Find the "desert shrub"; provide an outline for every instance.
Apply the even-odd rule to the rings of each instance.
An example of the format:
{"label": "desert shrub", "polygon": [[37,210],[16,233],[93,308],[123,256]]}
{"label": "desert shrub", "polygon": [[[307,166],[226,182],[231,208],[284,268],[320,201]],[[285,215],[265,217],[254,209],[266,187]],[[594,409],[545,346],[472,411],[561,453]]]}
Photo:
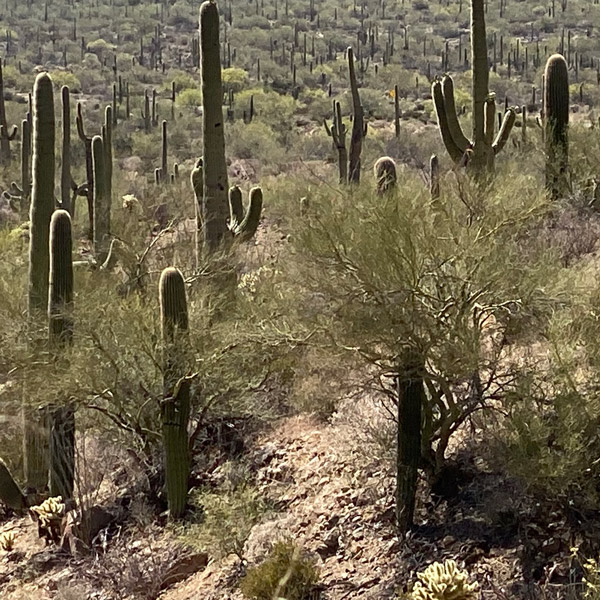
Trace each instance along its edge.
{"label": "desert shrub", "polygon": [[311,592],[319,579],[319,572],[313,560],[302,556],[301,550],[291,541],[276,542],[268,558],[258,566],[250,568],[240,584],[240,588],[245,597],[254,600],[273,600],[273,598],[286,598],[286,600],[309,600]]}
{"label": "desert shrub", "polygon": [[[205,490],[197,490],[193,495],[191,504],[200,510],[200,524],[187,526],[182,534],[182,538],[185,542],[202,551],[209,551],[211,555],[226,556],[230,554],[236,554],[241,560],[243,556],[244,545],[252,529],[268,510],[268,504],[252,486],[243,481],[230,486],[223,486],[219,491]],[[230,471],[236,468],[230,466]],[[241,465],[237,470],[243,469]]]}
{"label": "desert shrub", "polygon": [[81,84],[78,78],[72,73],[67,71],[61,70],[56,70],[49,73],[52,79],[55,89],[59,90],[65,85],[69,86],[71,92],[78,92],[81,88]]}
{"label": "desert shrub", "polygon": [[195,108],[202,105],[202,94],[201,89],[197,88],[187,88],[182,91],[177,95],[176,100],[176,106],[181,107]]}
{"label": "desert shrub", "polygon": [[[514,352],[517,342],[547,324],[552,299],[540,293],[540,275],[547,286],[560,268],[553,253],[530,249],[526,255],[521,242],[545,215],[548,207],[535,179],[519,179],[519,193],[504,181],[485,191],[462,180],[458,188],[445,189],[441,210],[429,201],[422,182],[407,173],[400,190],[388,198],[379,198],[364,184],[359,190],[334,194],[316,185],[308,194],[294,189],[295,197],[308,195],[311,205],[306,219],[297,219],[297,199],[286,224],[291,232],[292,251],[279,260],[279,280],[259,293],[260,318],[269,323],[268,312],[281,315],[273,327],[290,332],[289,343],[309,337],[312,345],[363,364],[346,380],[348,385],[381,393],[395,406],[395,378],[402,354],[411,347],[423,358],[427,396],[424,408],[423,460],[434,473],[442,467],[450,438],[472,415],[483,410],[501,393],[506,393],[520,368]],[[503,260],[497,258],[501,247]]]}

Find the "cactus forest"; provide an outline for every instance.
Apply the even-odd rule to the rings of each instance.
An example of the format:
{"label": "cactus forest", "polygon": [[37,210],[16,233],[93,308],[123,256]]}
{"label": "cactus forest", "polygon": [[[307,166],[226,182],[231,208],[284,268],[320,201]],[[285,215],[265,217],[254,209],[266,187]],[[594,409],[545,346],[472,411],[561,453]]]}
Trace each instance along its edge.
{"label": "cactus forest", "polygon": [[5,600],[600,600],[600,4],[595,0],[81,0],[0,0],[0,599]]}

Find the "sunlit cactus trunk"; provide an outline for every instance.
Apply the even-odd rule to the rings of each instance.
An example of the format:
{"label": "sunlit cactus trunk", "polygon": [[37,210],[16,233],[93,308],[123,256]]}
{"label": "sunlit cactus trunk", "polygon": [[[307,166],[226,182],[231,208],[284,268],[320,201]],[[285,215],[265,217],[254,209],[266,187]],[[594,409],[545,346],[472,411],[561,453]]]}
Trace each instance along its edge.
{"label": "sunlit cactus trunk", "polygon": [[219,16],[217,5],[211,1],[206,1],[200,7],[200,38],[203,111],[203,158],[204,162],[202,210],[202,226],[205,249],[211,251],[218,247],[228,232],[227,222],[229,216],[228,193],[228,180],[225,150],[223,110],[222,105],[223,99],[219,35]]}
{"label": "sunlit cactus trunk", "polygon": [[[72,343],[73,327],[72,311],[73,299],[72,234],[70,214],[64,210],[56,210],[53,215],[50,226],[50,257],[48,323],[49,347],[56,360],[60,362],[61,349]],[[65,499],[72,497],[74,484],[75,452],[75,420],[73,407],[69,403],[52,408],[51,412],[50,451],[50,492],[52,496],[61,496]]]}
{"label": "sunlit cactus trunk", "polygon": [[190,411],[190,382],[187,376],[188,314],[184,280],[180,271],[174,268],[167,268],[162,272],[159,284],[159,294],[163,351],[163,367],[164,395],[161,405],[161,412],[166,488],[170,517],[175,518],[181,517],[185,511],[187,501],[188,483],[190,468],[189,453],[188,426]]}
{"label": "sunlit cactus trunk", "polygon": [[559,54],[554,54],[548,59],[545,70],[544,111],[544,125],[546,149],[546,186],[553,198],[558,198],[568,191],[568,133],[569,111],[569,92],[568,69],[565,59]]}
{"label": "sunlit cactus trunk", "polygon": [[[32,166],[33,180],[30,216],[29,275],[28,313],[34,350],[43,347],[43,342],[38,338],[37,331],[47,310],[48,302],[49,256],[49,240],[50,222],[54,207],[55,143],[55,120],[52,82],[49,76],[44,73],[37,76],[34,87],[33,102],[33,157]],[[26,387],[24,401],[24,466],[26,485],[34,489],[44,489],[48,482],[48,434],[45,410],[32,407],[28,400]]]}

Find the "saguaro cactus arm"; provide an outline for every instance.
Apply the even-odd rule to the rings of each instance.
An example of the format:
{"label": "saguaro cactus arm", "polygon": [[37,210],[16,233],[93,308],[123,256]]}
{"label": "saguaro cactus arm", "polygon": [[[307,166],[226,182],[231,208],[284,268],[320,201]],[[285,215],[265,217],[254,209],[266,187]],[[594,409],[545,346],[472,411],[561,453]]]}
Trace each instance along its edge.
{"label": "saguaro cactus arm", "polygon": [[506,111],[499,131],[492,145],[495,154],[499,153],[504,147],[509,137],[516,120],[516,111],[511,107]]}
{"label": "saguaro cactus arm", "polygon": [[467,149],[463,150],[456,142],[453,136],[448,122],[447,115],[442,89],[442,83],[438,80],[432,84],[432,95],[436,112],[440,133],[445,147],[453,162],[459,165]]}
{"label": "saguaro cactus arm", "polygon": [[244,218],[233,227],[232,232],[234,236],[241,241],[249,241],[257,231],[261,216],[263,201],[263,195],[260,187],[254,187],[250,192],[249,204]]}

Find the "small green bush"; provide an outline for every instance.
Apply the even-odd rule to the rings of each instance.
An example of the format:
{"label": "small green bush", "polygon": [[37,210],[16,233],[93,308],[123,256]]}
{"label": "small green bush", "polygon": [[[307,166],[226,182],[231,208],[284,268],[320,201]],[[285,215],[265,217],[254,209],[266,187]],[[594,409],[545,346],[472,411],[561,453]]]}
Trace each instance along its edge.
{"label": "small green bush", "polygon": [[282,541],[275,544],[269,558],[257,567],[249,569],[246,576],[242,580],[240,588],[245,597],[254,600],[272,600],[276,598],[284,598],[288,600],[308,600],[312,590],[318,581],[319,577],[319,572],[313,560],[302,556],[299,548],[290,541]]}

